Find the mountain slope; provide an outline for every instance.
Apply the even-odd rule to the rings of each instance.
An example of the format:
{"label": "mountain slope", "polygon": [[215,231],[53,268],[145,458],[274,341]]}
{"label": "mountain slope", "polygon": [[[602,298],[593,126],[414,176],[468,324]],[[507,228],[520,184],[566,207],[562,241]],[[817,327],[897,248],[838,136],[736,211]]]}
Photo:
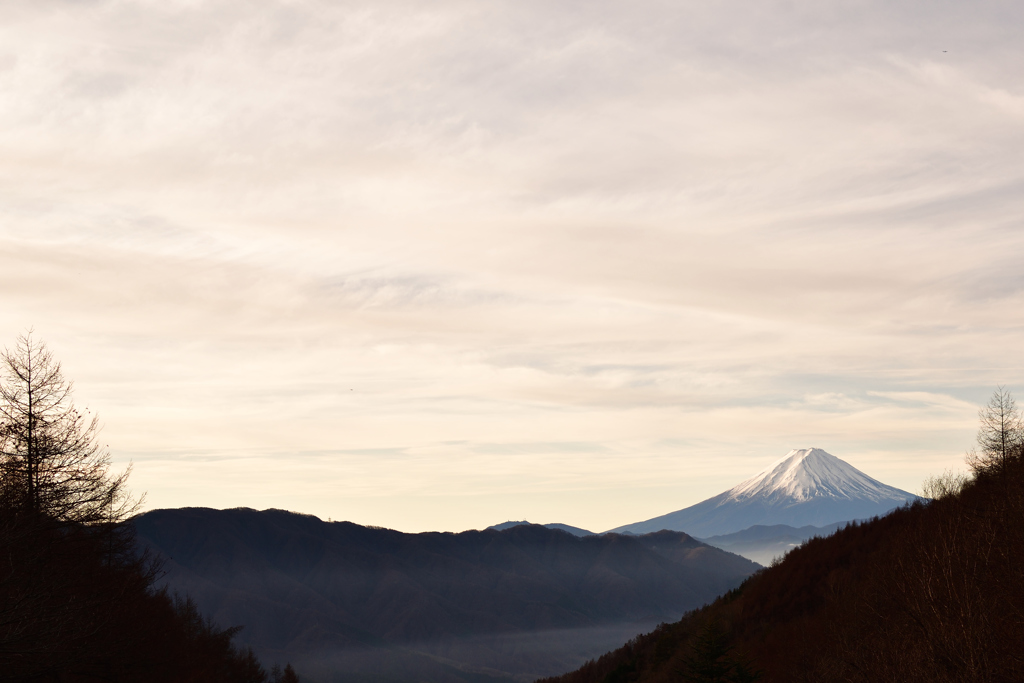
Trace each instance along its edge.
{"label": "mountain slope", "polygon": [[[550,683],[666,683],[682,680],[754,680],[740,671],[760,670],[762,683],[815,683],[819,681],[937,683],[1024,681],[1024,563],[1020,562],[1024,543],[1024,455],[1017,454],[1000,473],[984,474],[963,486],[953,480],[947,494],[934,501],[913,504],[866,523],[848,525],[826,538],[812,538],[777,564],[751,577],[738,589],[673,624],[667,624]],[[715,679],[698,675],[711,665],[724,673]]]}
{"label": "mountain slope", "polygon": [[660,621],[675,618],[741,583],[758,565],[675,532],[654,542],[618,535],[581,537],[536,525],[519,525],[503,530],[410,534],[276,511],[188,509],[151,511],[134,520],[142,543],[167,558],[165,583],[173,589],[190,593],[203,611],[224,626],[245,624],[238,641],[255,648],[266,661],[290,659],[306,680],[355,680],[371,672],[381,681],[415,678],[433,681],[506,680],[564,671]]}
{"label": "mountain slope", "polygon": [[642,534],[664,529],[682,531],[700,538],[733,533],[755,525],[824,526],[843,521],[868,518],[882,514],[918,498],[914,494],[883,484],[820,448],[792,450],[784,457],[753,477],[720,494],[690,507],[648,520],[615,528],[612,532]]}

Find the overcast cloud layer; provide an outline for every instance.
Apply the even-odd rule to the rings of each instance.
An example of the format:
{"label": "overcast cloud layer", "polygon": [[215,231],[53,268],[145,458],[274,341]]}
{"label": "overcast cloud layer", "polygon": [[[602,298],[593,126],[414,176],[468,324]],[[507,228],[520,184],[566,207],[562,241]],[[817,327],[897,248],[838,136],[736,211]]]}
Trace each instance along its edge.
{"label": "overcast cloud layer", "polygon": [[796,447],[821,447],[887,483],[915,491],[925,476],[959,464],[975,433],[977,408],[997,384],[1020,387],[1024,287],[1024,4],[1017,2],[566,2],[534,1],[160,2],[18,2],[0,5],[0,306],[7,344],[31,325],[63,361],[81,402],[99,411],[116,462],[135,461],[134,488],[148,491],[148,506],[278,507],[406,530],[473,528],[513,518],[605,529],[682,508],[724,490]]}

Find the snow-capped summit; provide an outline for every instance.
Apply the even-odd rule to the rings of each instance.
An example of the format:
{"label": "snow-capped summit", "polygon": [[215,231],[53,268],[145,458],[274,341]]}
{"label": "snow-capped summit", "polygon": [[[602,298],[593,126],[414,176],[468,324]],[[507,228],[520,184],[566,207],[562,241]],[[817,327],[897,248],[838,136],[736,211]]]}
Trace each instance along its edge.
{"label": "snow-capped summit", "polygon": [[910,494],[875,480],[844,461],[818,448],[791,450],[788,454],[753,477],[739,484],[727,492],[729,501],[740,501],[757,497],[801,502],[819,498],[830,498],[850,500],[858,499],[884,501],[896,498],[903,500]]}
{"label": "snow-capped summit", "polygon": [[913,494],[884,484],[870,477],[846,462],[818,448],[794,449],[753,477],[714,497],[687,508],[645,521],[616,528],[614,532],[646,533],[663,529],[682,531],[701,538],[734,532],[756,525],[786,524],[797,527],[808,525],[823,526],[843,521],[866,518],[882,514],[918,497]]}

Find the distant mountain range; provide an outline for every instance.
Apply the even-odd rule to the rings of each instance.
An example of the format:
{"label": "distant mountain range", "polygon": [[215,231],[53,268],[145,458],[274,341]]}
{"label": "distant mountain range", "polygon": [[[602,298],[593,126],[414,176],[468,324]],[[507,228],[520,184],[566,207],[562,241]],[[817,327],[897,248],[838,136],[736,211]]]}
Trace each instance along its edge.
{"label": "distant mountain range", "polygon": [[611,533],[644,534],[664,529],[680,531],[702,538],[731,534],[756,525],[786,525],[792,527],[814,526],[822,527],[845,521],[882,515],[899,506],[918,499],[916,495],[879,482],[842,460],[818,448],[792,450],[784,457],[753,477],[722,493],[690,507],[651,519],[611,529]]}
{"label": "distant mountain range", "polygon": [[[730,534],[715,536],[699,540],[709,545],[746,558],[765,566],[811,538],[827,536],[848,522],[840,522],[824,527],[818,527],[809,525],[798,528],[786,525],[756,525],[744,530]],[[562,530],[580,537],[594,535],[591,531],[559,523],[542,524],[545,528]],[[531,524],[527,521],[510,521],[487,528],[494,530],[503,530],[517,526]]]}
{"label": "distant mountain range", "polygon": [[[820,449],[794,450],[754,477],[711,499],[677,512],[601,533],[648,533],[656,529],[666,528],[700,535],[711,530],[716,534],[699,538],[710,545],[742,556],[766,566],[812,537],[829,535],[848,522],[883,514],[918,496],[880,483],[850,465]],[[564,524],[550,523],[544,527],[563,530],[578,536],[592,535],[590,531]],[[807,524],[798,527],[785,523],[778,523],[778,519],[795,520],[813,519],[821,525]],[[488,528],[501,530],[530,522],[510,521]],[[741,529],[722,533],[721,529],[731,529],[737,526]]]}
{"label": "distant mountain range", "polygon": [[745,557],[765,566],[770,565],[774,559],[780,558],[790,551],[812,538],[828,536],[848,523],[844,521],[823,527],[807,526],[797,528],[786,525],[755,525],[741,531],[730,534],[715,536],[700,540],[710,545]]}
{"label": "distant mountain range", "polygon": [[[580,537],[587,536],[595,533],[581,528],[559,523],[550,523],[541,525],[549,529],[558,529]],[[489,530],[496,530],[501,531],[516,526],[532,524],[527,521],[510,521],[488,527]]]}
{"label": "distant mountain range", "polygon": [[500,530],[412,534],[342,522],[326,523],[315,517],[279,511],[187,509],[149,511],[134,520],[140,543],[166,559],[164,584],[195,598],[201,610],[221,626],[244,625],[239,642],[252,646],[266,662],[291,660],[307,683],[420,680],[441,683],[527,680],[568,670],[661,621],[672,620],[735,587],[758,568],[756,564],[675,531],[632,537],[618,534],[581,537],[559,529],[519,524]]}

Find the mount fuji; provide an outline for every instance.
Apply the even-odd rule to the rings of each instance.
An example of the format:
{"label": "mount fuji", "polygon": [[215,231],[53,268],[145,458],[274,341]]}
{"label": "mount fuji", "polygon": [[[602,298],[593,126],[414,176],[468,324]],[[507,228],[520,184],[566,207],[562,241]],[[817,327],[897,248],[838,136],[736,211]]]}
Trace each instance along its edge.
{"label": "mount fuji", "polygon": [[622,526],[607,532],[641,534],[662,530],[682,531],[699,538],[733,533],[757,525],[824,526],[840,522],[877,516],[919,498],[913,494],[882,483],[870,477],[846,462],[818,448],[791,450],[787,455],[753,477],[718,495],[684,509],[644,521]]}

